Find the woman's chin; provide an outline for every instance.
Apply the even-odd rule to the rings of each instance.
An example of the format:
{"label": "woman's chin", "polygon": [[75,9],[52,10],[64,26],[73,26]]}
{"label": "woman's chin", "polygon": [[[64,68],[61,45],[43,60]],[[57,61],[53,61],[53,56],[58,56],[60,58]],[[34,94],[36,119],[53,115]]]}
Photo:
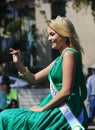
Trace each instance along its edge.
{"label": "woman's chin", "polygon": [[52,49],[59,49],[57,47],[53,46],[52,45]]}
{"label": "woman's chin", "polygon": [[57,49],[56,45],[52,45],[52,49]]}

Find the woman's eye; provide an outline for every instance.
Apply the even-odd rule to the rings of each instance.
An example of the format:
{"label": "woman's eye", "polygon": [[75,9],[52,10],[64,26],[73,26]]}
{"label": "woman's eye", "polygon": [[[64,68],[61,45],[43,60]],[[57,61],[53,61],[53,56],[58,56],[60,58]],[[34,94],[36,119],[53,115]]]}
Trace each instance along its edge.
{"label": "woman's eye", "polygon": [[51,31],[50,35],[53,36],[56,34],[52,32]]}

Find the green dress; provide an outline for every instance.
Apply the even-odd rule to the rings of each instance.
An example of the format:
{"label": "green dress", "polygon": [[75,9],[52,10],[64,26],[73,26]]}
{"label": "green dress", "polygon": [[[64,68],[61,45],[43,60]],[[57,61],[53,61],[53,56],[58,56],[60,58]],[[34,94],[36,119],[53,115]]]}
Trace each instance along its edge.
{"label": "green dress", "polygon": [[[64,116],[59,109],[59,107],[55,107],[55,108],[43,111],[44,112],[34,112],[27,108],[12,109],[4,110],[0,115],[0,130],[71,130],[71,128]],[[77,51],[73,49],[69,48],[75,55],[77,60],[77,68],[73,90],[71,94],[66,101],[68,105],[76,117],[78,117],[84,106],[83,103],[83,99],[80,95],[79,93],[81,82],[80,84],[82,77],[82,66],[81,62],[80,57]],[[64,59],[64,55],[63,53],[60,57],[56,58],[54,64],[49,73],[49,74],[52,78],[52,79],[59,91],[61,90],[62,86],[62,62]],[[52,100],[53,97],[50,92],[38,105],[40,106],[44,106],[45,105]],[[85,108],[84,109],[84,117],[83,124],[81,125],[85,126],[87,122],[87,114]],[[84,92],[83,92],[85,96],[86,94],[85,90],[83,87]]]}

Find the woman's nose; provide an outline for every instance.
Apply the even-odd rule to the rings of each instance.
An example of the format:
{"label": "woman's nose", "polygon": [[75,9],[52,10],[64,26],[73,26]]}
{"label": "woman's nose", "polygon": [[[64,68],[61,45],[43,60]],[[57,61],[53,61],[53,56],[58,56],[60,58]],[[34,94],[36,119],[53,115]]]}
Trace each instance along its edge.
{"label": "woman's nose", "polygon": [[48,40],[51,41],[51,37],[49,36],[48,35]]}

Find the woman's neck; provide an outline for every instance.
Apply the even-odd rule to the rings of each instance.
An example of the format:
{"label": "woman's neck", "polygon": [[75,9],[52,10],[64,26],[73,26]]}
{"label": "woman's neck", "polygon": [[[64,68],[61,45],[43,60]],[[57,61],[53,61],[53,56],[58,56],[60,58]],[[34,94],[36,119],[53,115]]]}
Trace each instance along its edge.
{"label": "woman's neck", "polygon": [[69,46],[65,46],[67,47],[61,48],[59,51],[61,55],[68,47],[69,49]]}

